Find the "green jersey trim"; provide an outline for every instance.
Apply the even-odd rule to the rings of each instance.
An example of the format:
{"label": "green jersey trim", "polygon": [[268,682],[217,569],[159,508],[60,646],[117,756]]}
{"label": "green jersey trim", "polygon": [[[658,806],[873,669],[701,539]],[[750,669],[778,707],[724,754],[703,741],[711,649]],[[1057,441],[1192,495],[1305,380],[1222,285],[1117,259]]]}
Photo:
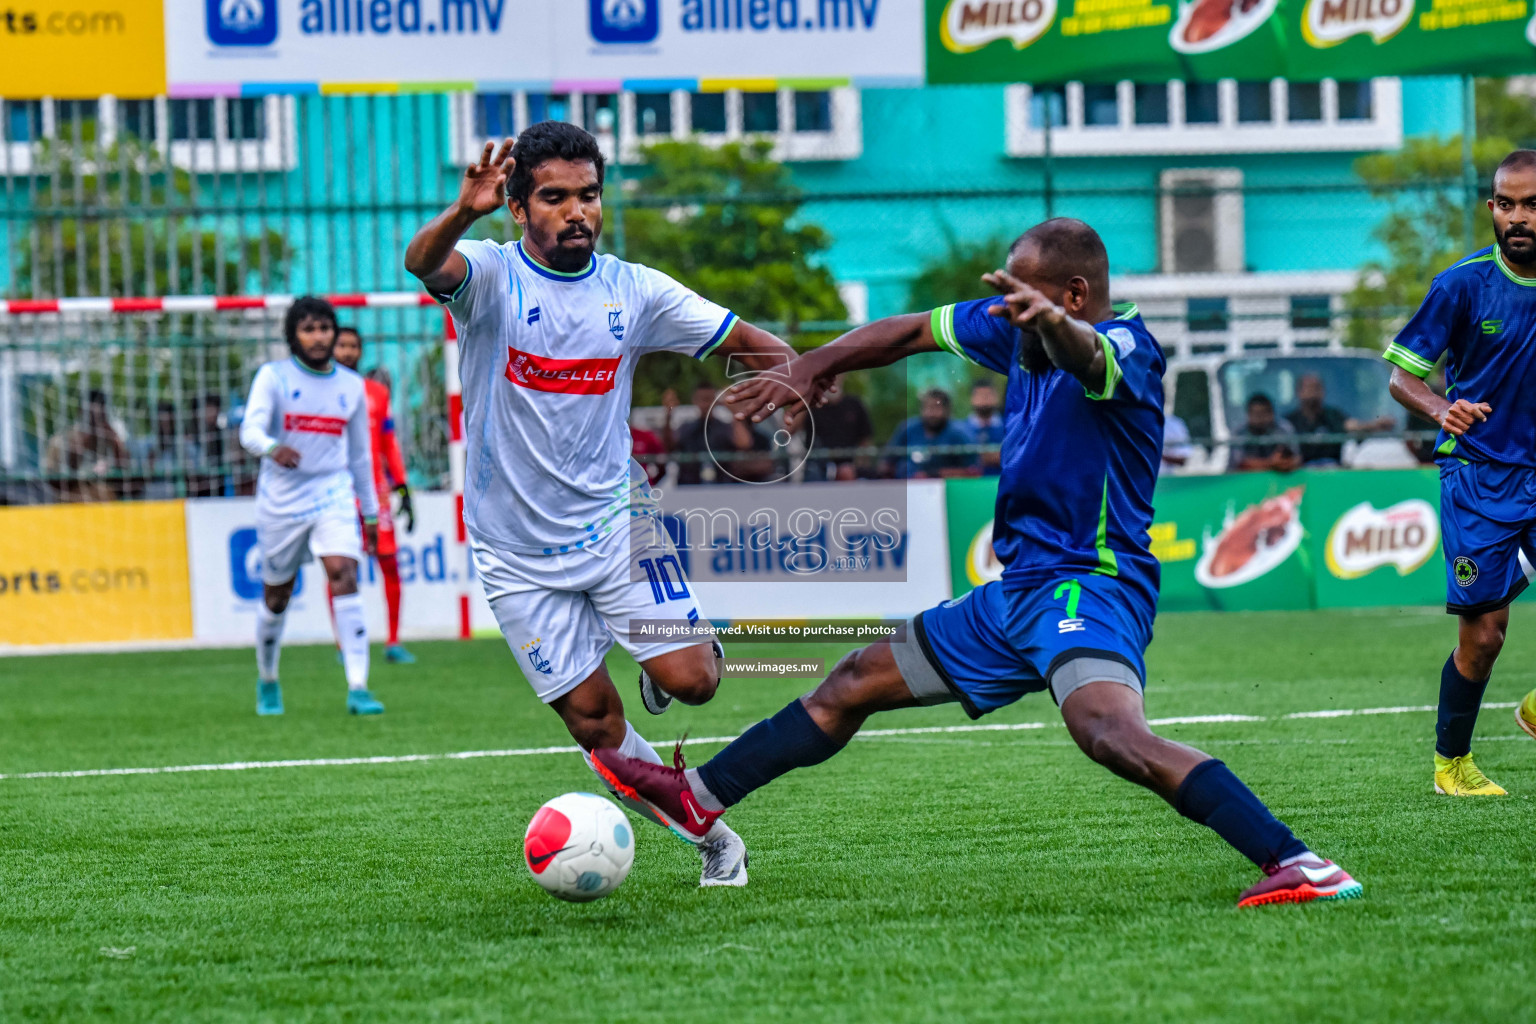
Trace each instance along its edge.
{"label": "green jersey trim", "polygon": [[954,327],[955,303],[934,309],[931,313],[930,318],[931,332],[939,347],[975,365],[981,365],[970,356],[958,342]]}
{"label": "green jersey trim", "polygon": [[1112,311],[1116,313],[1116,319],[1121,320],[1128,320],[1133,318],[1139,316],[1139,308],[1136,303],[1131,302],[1112,304]]}
{"label": "green jersey trim", "polygon": [[1097,337],[1105,356],[1105,378],[1102,392],[1096,392],[1084,385],[1085,394],[1092,400],[1101,401],[1113,397],[1117,385],[1124,376],[1119,366],[1115,348],[1106,335],[1098,332]]}
{"label": "green jersey trim", "polygon": [[1517,275],[1507,266],[1499,252],[1495,250],[1493,254],[1495,263],[1507,278],[1517,284],[1527,287],[1536,287],[1536,278],[1528,278]]}
{"label": "green jersey trim", "polygon": [[333,376],[336,372],[337,368],[334,362],[328,370],[322,372],[313,369],[305,364],[296,356],[289,357],[295,366],[308,375],[323,378]]}
{"label": "green jersey trim", "polygon": [[1099,566],[1093,571],[1098,574],[1110,576],[1118,576],[1118,565],[1117,556],[1107,544],[1107,518],[1108,478],[1106,474],[1096,537],[1096,548],[1099,560]]}
{"label": "green jersey trim", "polygon": [[1453,265],[1453,269],[1459,267],[1481,262],[1489,261],[1495,258],[1492,252],[1487,254],[1469,257]]}
{"label": "green jersey trim", "polygon": [[1407,348],[1393,341],[1382,355],[1385,359],[1421,379],[1427,377],[1433,369],[1433,363]]}

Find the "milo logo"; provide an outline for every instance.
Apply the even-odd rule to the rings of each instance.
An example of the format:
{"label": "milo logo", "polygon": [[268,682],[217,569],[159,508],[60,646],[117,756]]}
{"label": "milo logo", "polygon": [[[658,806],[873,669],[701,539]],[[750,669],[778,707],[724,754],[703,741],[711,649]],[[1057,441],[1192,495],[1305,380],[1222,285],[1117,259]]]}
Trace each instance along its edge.
{"label": "milo logo", "polygon": [[965,567],[967,577],[973,588],[1002,578],[1003,566],[996,556],[992,545],[994,520],[989,520],[974,536],[967,551]]}
{"label": "milo logo", "polygon": [[1000,39],[1010,40],[1016,49],[1022,49],[1033,43],[1049,29],[1057,14],[1057,0],[950,0],[941,19],[940,36],[944,46],[953,53],[968,53]]}
{"label": "milo logo", "polygon": [[1369,502],[1362,502],[1345,511],[1330,529],[1325,548],[1325,560],[1332,575],[1340,579],[1355,579],[1385,566],[1394,566],[1399,576],[1406,576],[1424,565],[1437,552],[1440,536],[1438,518],[1434,508],[1429,502],[1419,499],[1409,499],[1379,510]]}
{"label": "milo logo", "polygon": [[1302,31],[1308,43],[1315,48],[1332,47],[1355,35],[1369,34],[1376,44],[1384,43],[1404,28],[1411,19],[1414,9],[1414,0],[1308,0],[1302,17]]}

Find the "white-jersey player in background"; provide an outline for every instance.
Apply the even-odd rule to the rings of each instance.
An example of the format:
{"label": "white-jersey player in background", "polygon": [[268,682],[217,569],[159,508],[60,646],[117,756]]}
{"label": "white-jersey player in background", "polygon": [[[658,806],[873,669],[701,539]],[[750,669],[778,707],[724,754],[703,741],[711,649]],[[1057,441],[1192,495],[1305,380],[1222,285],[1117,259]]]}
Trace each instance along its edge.
{"label": "white-jersey player in background", "polygon": [[[752,369],[783,368],[794,354],[788,345],[655,270],[593,251],[602,226],[603,157],[593,136],[566,122],[542,122],[494,150],[490,142],[465,174],[457,201],[418,232],[406,251],[406,267],[449,307],[458,331],[467,443],[464,515],[477,571],[506,641],[538,696],[556,711],[583,750],[615,745],[632,757],[661,761],[628,721],[603,659],[616,640],[641,664],[641,696],[648,710],[659,715],[674,698],[693,705],[710,700],[720,680],[720,647],[694,638],[649,643],[629,634],[632,620],[702,620],[674,550],[656,521],[655,504],[644,471],[632,459],[628,426],[635,361],[646,352],[671,351],[697,356],[730,353]],[[701,841],[702,886],[746,884],[746,847],[733,831],[716,829]],[[460,240],[473,223],[505,202],[523,234],[518,243]]]}
{"label": "white-jersey player in background", "polygon": [[368,641],[363,604],[358,588],[358,566],[365,556],[357,515],[361,510],[368,554],[375,550],[378,503],[374,486],[368,415],[363,378],[332,361],[336,330],[335,310],[325,300],[307,296],[295,300],[285,316],[284,331],[291,358],[262,365],[253,380],[239,434],[243,448],[261,459],[256,499],[257,536],[262,560],[263,600],[257,610],[257,715],[275,715],[284,712],[277,670],[285,615],[301,565],[318,556],[328,577],[347,684],[347,711],[352,714],[379,714],[385,709],[368,690]]}

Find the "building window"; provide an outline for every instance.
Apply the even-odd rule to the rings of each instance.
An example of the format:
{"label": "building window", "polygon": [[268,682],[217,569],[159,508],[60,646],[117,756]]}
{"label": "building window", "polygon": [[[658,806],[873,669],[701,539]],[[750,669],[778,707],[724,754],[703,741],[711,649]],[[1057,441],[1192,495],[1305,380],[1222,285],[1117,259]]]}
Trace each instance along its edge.
{"label": "building window", "polygon": [[1188,124],[1217,124],[1220,120],[1219,83],[1186,83],[1184,87],[1184,121]]}
{"label": "building window", "polygon": [[296,164],[293,98],[272,96],[264,97],[183,99],[134,99],[5,101],[0,128],[5,134],[5,150],[0,159],[0,174],[32,174],[36,144],[46,139],[114,144],[120,139],[134,139],[163,153],[173,166],[201,173],[256,173],[291,170]]}
{"label": "building window", "polygon": [[528,113],[527,124],[539,123],[545,121],[571,121],[570,94],[558,93],[527,93],[526,100]]}
{"label": "building window", "polygon": [[691,123],[692,132],[699,134],[725,133],[727,127],[726,106],[726,93],[692,93],[690,97]]}
{"label": "building window", "polygon": [[1293,330],[1314,329],[1325,329],[1331,327],[1331,296],[1324,294],[1294,295],[1290,297],[1290,324]]}
{"label": "building window", "polygon": [[801,132],[829,132],[833,130],[832,106],[832,93],[822,90],[820,91],[795,91],[793,97],[795,125],[795,130]]}
{"label": "building window", "polygon": [[1047,114],[1052,128],[1066,125],[1065,93],[1057,88],[1032,92],[1029,103],[1030,128],[1039,129],[1045,125]]}
{"label": "building window", "polygon": [[1319,122],[1323,121],[1322,92],[1321,83],[1316,82],[1302,83],[1287,83],[1287,120],[1294,122]]}
{"label": "building window", "polygon": [[[770,157],[781,161],[851,160],[862,152],[861,102],[858,91],[849,87],[827,90],[728,91],[719,93],[661,92],[584,94],[507,93],[455,94],[450,98],[450,150],[454,164],[477,159],[485,142],[511,133],[506,129],[553,119],[567,120],[595,133],[608,160],[621,151],[623,163],[638,162],[642,145],[664,138],[697,138],[710,146],[750,136],[771,141]],[[493,122],[503,130],[490,131]]]}
{"label": "building window", "polygon": [[1229,329],[1228,301],[1226,297],[1190,297],[1187,301],[1187,310],[1186,319],[1187,329],[1192,332],[1206,332],[1225,331]]}
{"label": "building window", "polygon": [[510,93],[484,93],[475,95],[474,102],[475,132],[478,136],[488,140],[505,138],[516,135],[515,96]]}
{"label": "building window", "polygon": [[1213,83],[1120,84],[1116,86],[1076,83],[1037,91],[1028,86],[1009,86],[1005,93],[1007,155],[1033,158],[1044,153],[1046,117],[1050,113],[1053,151],[1059,155],[1092,157],[1128,155],[1219,154],[1278,152],[1366,152],[1400,148],[1402,141],[1401,83],[1396,78],[1363,81],[1306,83],[1221,81]]}
{"label": "building window", "polygon": [[1243,123],[1266,122],[1273,122],[1272,94],[1271,83],[1267,81],[1261,82],[1237,82],[1238,121]]}
{"label": "building window", "polygon": [[1373,90],[1370,81],[1341,81],[1336,83],[1338,119],[1342,121],[1370,121],[1373,116]]}
{"label": "building window", "polygon": [[1169,123],[1169,87],[1165,84],[1143,84],[1139,83],[1134,86],[1134,122],[1138,125],[1165,125]]}
{"label": "building window", "polygon": [[1083,122],[1084,126],[1096,126],[1117,127],[1119,123],[1118,86],[1112,84],[1091,84],[1082,86]]}
{"label": "building window", "polygon": [[636,129],[641,135],[671,135],[673,130],[672,107],[672,95],[668,93],[639,93],[634,96]]}
{"label": "building window", "polygon": [[778,96],[776,92],[744,92],[741,97],[743,131],[750,134],[767,133],[777,133],[779,126]]}

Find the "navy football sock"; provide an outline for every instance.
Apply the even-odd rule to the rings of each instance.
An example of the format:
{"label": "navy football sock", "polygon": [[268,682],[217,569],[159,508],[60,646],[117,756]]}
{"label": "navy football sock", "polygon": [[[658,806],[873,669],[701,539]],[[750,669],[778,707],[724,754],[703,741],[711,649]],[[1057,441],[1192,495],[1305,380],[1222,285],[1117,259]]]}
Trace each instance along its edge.
{"label": "navy football sock", "polygon": [[737,803],[750,793],[793,769],[818,764],[833,756],[843,746],[823,732],[798,699],[773,716],[758,723],[697,769],[698,778],[721,804],[727,807]]}
{"label": "navy football sock", "polygon": [[1308,849],[1283,822],[1279,821],[1257,797],[1222,761],[1212,758],[1197,765],[1181,784],[1175,796],[1174,807],[1183,816],[1210,828],[1241,853],[1262,868],[1307,853]]}
{"label": "navy football sock", "polygon": [[1470,752],[1470,744],[1481,702],[1489,680],[1474,682],[1461,675],[1454,663],[1454,650],[1443,667],[1438,709],[1436,752],[1447,758],[1459,757]]}

